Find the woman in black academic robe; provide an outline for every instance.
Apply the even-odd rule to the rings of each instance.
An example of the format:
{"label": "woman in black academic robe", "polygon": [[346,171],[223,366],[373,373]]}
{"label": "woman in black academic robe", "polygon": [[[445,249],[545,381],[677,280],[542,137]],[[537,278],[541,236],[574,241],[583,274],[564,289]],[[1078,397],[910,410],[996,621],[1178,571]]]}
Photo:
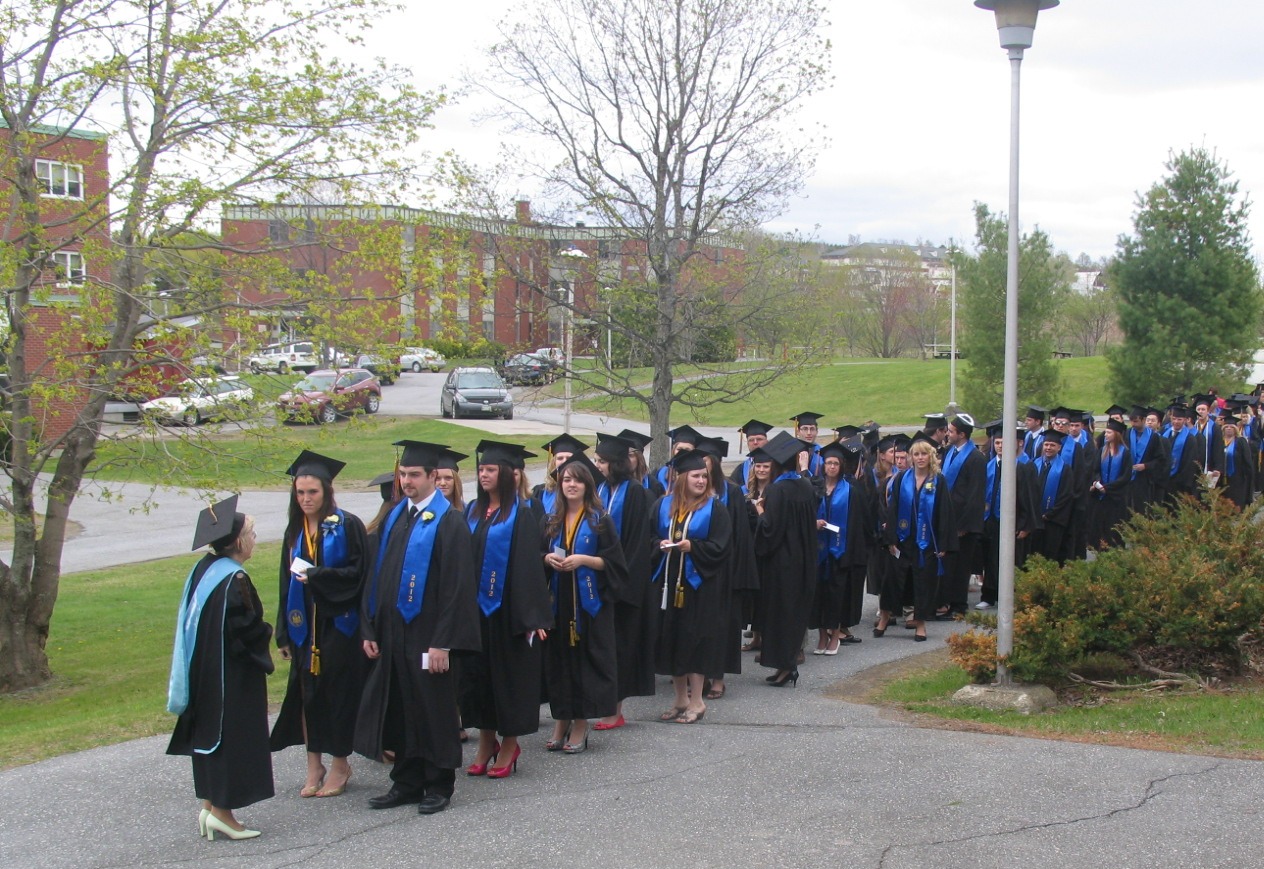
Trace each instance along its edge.
{"label": "woman in black academic robe", "polygon": [[[741,674],[742,631],[747,622],[744,615],[745,598],[758,593],[759,583],[755,560],[749,508],[739,486],[723,476],[721,457],[708,452],[707,459],[714,495],[728,513],[733,531],[733,539],[729,551],[726,588],[728,599],[725,605],[730,613],[730,624],[724,640],[725,661],[722,669],[706,673],[709,683],[704,697],[709,700],[722,699],[726,692],[725,674]],[[711,444],[699,444],[698,448],[706,453]]]}
{"label": "woman in black academic robe", "polygon": [[799,658],[815,595],[817,580],[816,564],[817,546],[817,497],[811,483],[792,468],[801,443],[783,432],[760,449],[772,461],[772,477],[761,502],[756,503],[758,518],[754,534],[754,543],[760,582],[761,665],[777,670],[767,681],[776,686],[797,683]]}
{"label": "woman in black academic robe", "polygon": [[648,490],[633,475],[630,452],[633,443],[621,437],[600,436],[592,462],[606,479],[598,484],[598,500],[617,531],[626,566],[626,579],[616,588],[613,602],[616,652],[618,702],[614,714],[605,716],[592,726],[598,731],[623,727],[626,722],[622,715],[622,701],[631,696],[651,696],[655,695],[655,644],[657,621],[657,602],[651,578],[651,511],[653,498]]}
{"label": "woman in black academic robe", "polygon": [[[341,795],[352,772],[346,757],[353,751],[354,734],[366,664],[359,632],[359,600],[370,557],[365,527],[357,517],[336,507],[332,478],[343,465],[305,451],[293,467],[289,521],[280,555],[280,612],[277,623],[277,645],[283,658],[292,662],[285,697],[271,736],[271,749],[276,752],[292,745],[305,744],[307,751],[307,778],[300,792],[300,797],[329,797]],[[291,571],[296,558],[314,566],[299,572]],[[322,754],[330,754],[333,760],[328,771],[322,763]]]}
{"label": "woman in black academic robe", "polygon": [[[212,509],[221,517],[200,522],[196,546],[210,542],[214,550],[196,563],[187,582],[181,605],[168,708],[179,715],[166,753],[191,756],[196,797],[204,801],[199,820],[199,833],[213,839],[217,831],[231,839],[253,838],[260,833],[245,829],[234,817],[233,810],[273,797],[274,791],[268,736],[266,676],[274,670],[268,649],[271,634],[257,593],[242,565],[252,554],[255,538],[253,519],[234,512],[236,496]],[[203,539],[202,528],[219,524],[220,539]]]}
{"label": "woman in black academic robe", "polygon": [[1241,510],[1253,501],[1255,488],[1254,475],[1254,449],[1247,439],[1239,435],[1238,421],[1231,416],[1227,416],[1220,422],[1223,435],[1223,461],[1217,486],[1223,490],[1223,495]]}
{"label": "woman in black academic robe", "polygon": [[725,638],[730,626],[726,588],[729,545],[733,537],[728,511],[710,494],[710,476],[702,455],[691,449],[673,459],[678,475],[674,491],[658,500],[653,509],[657,555],[654,578],[660,620],[656,658],[658,673],[672,677],[675,696],[673,708],[659,716],[661,721],[692,724],[702,719],[706,709],[702,694],[704,673],[722,671],[725,659]]}
{"label": "woman in black academic robe", "polygon": [[944,571],[944,558],[957,549],[956,523],[946,480],[940,472],[936,450],[929,440],[916,440],[909,449],[910,468],[899,473],[893,480],[884,532],[884,542],[897,559],[882,598],[879,623],[874,629],[875,636],[882,636],[894,615],[906,585],[911,586],[914,610],[915,640],[926,641],[926,621],[933,617],[940,579]]}
{"label": "woman in black academic robe", "polygon": [[[817,510],[818,561],[816,598],[809,628],[817,628],[821,634],[815,654],[836,655],[842,642],[860,642],[849,629],[860,622],[872,529],[866,493],[854,476],[858,460],[857,449],[834,443],[822,448],[824,491]],[[830,530],[827,525],[839,530]]]}
{"label": "woman in black academic robe", "polygon": [[620,539],[610,516],[604,511],[596,494],[599,472],[581,452],[557,467],[558,498],[541,535],[541,547],[554,610],[552,633],[545,647],[545,664],[550,712],[556,723],[545,748],[573,754],[587,750],[588,719],[616,714],[618,698],[615,610],[614,604],[628,578]]}
{"label": "woman in black academic robe", "polygon": [[1121,422],[1109,419],[1103,435],[1103,444],[1097,454],[1092,483],[1089,490],[1088,519],[1088,545],[1097,550],[1122,545],[1119,528],[1129,518],[1128,491],[1132,474],[1132,459],[1130,450],[1124,442],[1126,428]]}
{"label": "woman in black academic robe", "polygon": [[512,774],[521,751],[517,737],[538,732],[543,641],[553,620],[539,547],[540,531],[536,516],[528,502],[518,499],[513,464],[498,452],[478,459],[479,493],[476,501],[467,506],[466,519],[473,536],[475,575],[478,582],[482,649],[461,661],[461,724],[480,729],[476,758],[466,771],[468,775],[502,778]]}

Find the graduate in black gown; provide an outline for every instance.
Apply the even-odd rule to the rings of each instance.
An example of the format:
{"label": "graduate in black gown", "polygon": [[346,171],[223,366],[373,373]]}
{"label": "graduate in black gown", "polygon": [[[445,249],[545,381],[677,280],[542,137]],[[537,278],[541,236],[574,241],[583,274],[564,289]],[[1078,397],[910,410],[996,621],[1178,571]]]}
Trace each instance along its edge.
{"label": "graduate in black gown", "polygon": [[618,701],[614,714],[603,717],[592,725],[597,730],[615,729],[626,725],[622,712],[622,700],[632,696],[653,696],[655,692],[654,652],[658,619],[654,586],[651,581],[652,537],[651,518],[652,498],[649,490],[633,477],[631,453],[635,445],[623,437],[599,434],[593,463],[604,479],[598,483],[598,501],[609,516],[618,534],[626,566],[626,579],[616,590],[613,602],[616,652]]}
{"label": "graduate in black gown", "polygon": [[755,564],[750,510],[740,488],[722,473],[722,459],[727,455],[728,442],[720,438],[703,438],[695,448],[704,454],[710,476],[712,493],[728,513],[733,532],[726,575],[725,589],[728,599],[724,605],[730,613],[730,623],[727,634],[724,638],[724,663],[722,668],[705,674],[704,691],[705,700],[721,700],[726,692],[725,675],[741,673],[741,633],[745,622],[743,598],[758,593],[758,574]]}
{"label": "graduate in black gown", "polygon": [[[980,599],[976,605],[976,609],[985,610],[994,607],[999,599],[1001,500],[1004,421],[998,420],[989,424],[986,431],[992,447],[991,454],[986,467],[984,529],[982,546],[984,561]],[[1014,567],[1023,567],[1030,550],[1030,545],[1041,528],[1038,481],[1034,467],[1030,462],[1018,461],[1016,465]],[[1020,444],[1025,431],[1019,430],[1015,442]],[[1084,449],[1096,449],[1096,442],[1089,439],[1090,446]]]}
{"label": "graduate in black gown", "polygon": [[1233,414],[1238,408],[1229,408],[1229,412],[1224,415],[1219,426],[1223,440],[1223,465],[1216,485],[1223,491],[1223,495],[1241,510],[1254,500],[1254,450],[1248,440],[1239,434],[1239,422]]}
{"label": "graduate in black gown", "polygon": [[617,529],[598,498],[598,482],[605,479],[584,453],[576,453],[556,468],[558,499],[543,528],[540,542],[554,611],[551,636],[544,649],[550,712],[556,723],[545,748],[575,754],[586,750],[588,742],[588,719],[614,715],[618,704],[615,603],[627,581],[627,568]]}
{"label": "graduate in black gown", "polygon": [[366,582],[361,607],[361,635],[370,666],[365,680],[355,738],[355,751],[376,761],[388,751],[395,755],[389,792],[369,800],[370,808],[383,809],[415,803],[420,814],[432,814],[446,809],[453,795],[456,768],[461,762],[456,683],[450,664],[450,656],[481,649],[476,595],[477,583],[469,531],[462,516],[435,487],[435,470],[444,447],[412,440],[396,442],[404,448],[397,467],[396,483],[402,495],[379,529],[375,566]]}
{"label": "graduate in black gown", "polygon": [[[930,439],[919,431],[908,451],[910,466],[893,479],[883,540],[897,559],[891,580],[898,588],[911,587],[914,607],[913,620],[916,641],[927,640],[926,621],[933,616],[938,587],[945,574],[945,559],[956,550],[958,538],[952,501],[945,479],[939,471],[937,450]],[[894,613],[884,605],[878,625],[874,630],[875,637],[883,635]]]}
{"label": "graduate in black gown", "polygon": [[1130,512],[1143,512],[1152,504],[1159,502],[1162,498],[1164,485],[1167,479],[1167,460],[1163,437],[1146,423],[1146,418],[1150,411],[1148,407],[1135,404],[1128,415],[1131,426],[1124,439],[1133,460],[1133,473],[1127,496]]}
{"label": "graduate in black gown", "polygon": [[817,510],[817,586],[815,608],[811,624],[821,631],[824,645],[818,643],[817,654],[832,656],[837,654],[843,642],[854,643],[861,641],[849,630],[860,622],[870,545],[874,529],[867,493],[855,477],[860,461],[861,447],[851,442],[835,442],[821,448],[823,476],[825,491]]}
{"label": "graduate in black gown", "polygon": [[666,493],[650,471],[645,455],[645,449],[653,442],[653,438],[643,433],[630,429],[623,429],[617,436],[634,445],[629,451],[632,479],[642,485],[651,495],[651,502]]}
{"label": "graduate in black gown", "polygon": [[761,665],[777,671],[767,681],[776,686],[797,683],[797,666],[816,591],[817,524],[817,498],[812,485],[796,468],[802,453],[818,458],[810,445],[785,432],[781,432],[757,452],[756,463],[765,457],[772,462],[772,479],[756,509],[758,517],[754,533],[754,543],[760,581]]}
{"label": "graduate in black gown", "polygon": [[574,454],[588,451],[588,445],[564,432],[540,447],[546,450],[549,457],[546,467],[546,476],[544,481],[530,489],[531,506],[539,524],[543,525],[544,521],[553,512],[558,493],[554,471]]}
{"label": "graduate in black gown", "polygon": [[1125,441],[1127,426],[1113,419],[1107,421],[1103,436],[1103,443],[1094,463],[1095,471],[1090,490],[1089,513],[1089,545],[1097,550],[1122,545],[1119,528],[1129,517],[1128,491],[1131,484],[1132,455]]}
{"label": "graduate in black gown", "polygon": [[[282,658],[292,663],[285,697],[271,736],[271,749],[276,752],[292,745],[307,745],[307,776],[299,797],[331,797],[341,795],[352,772],[347,759],[353,748],[355,725],[366,663],[359,635],[359,600],[371,557],[362,521],[336,506],[333,480],[346,464],[305,449],[287,471],[292,478],[289,520],[281,548],[277,645]],[[322,754],[332,755],[328,771],[322,762]]]}
{"label": "graduate in black gown", "polygon": [[504,778],[514,773],[521,750],[518,738],[539,730],[540,690],[543,661],[543,643],[554,620],[540,552],[540,525],[530,505],[518,497],[514,471],[523,471],[525,459],[534,455],[515,445],[484,440],[477,447],[479,489],[477,499],[467,506],[466,521],[472,534],[482,640],[480,651],[461,660],[461,719],[464,726],[479,728],[479,741],[474,761],[466,770],[468,775]]}
{"label": "graduate in black gown", "polygon": [[1067,550],[1065,543],[1074,507],[1075,470],[1061,461],[1062,440],[1066,437],[1058,430],[1050,429],[1043,434],[1040,457],[1031,462],[1037,476],[1040,517],[1042,526],[1032,546],[1032,551],[1060,564],[1065,562]]}
{"label": "graduate in black gown", "polygon": [[1207,451],[1204,439],[1192,425],[1192,410],[1186,406],[1177,404],[1168,409],[1172,427],[1166,435],[1169,442],[1169,462],[1168,479],[1165,494],[1169,508],[1174,507],[1182,497],[1200,497],[1203,465]]}
{"label": "graduate in black gown", "polygon": [[266,676],[274,670],[268,649],[272,629],[263,619],[263,606],[242,564],[251,556],[255,543],[254,520],[235,511],[238,496],[233,496],[200,513],[192,548],[213,547],[194,567],[185,583],[179,610],[168,695],[168,710],[179,716],[166,753],[191,756],[195,793],[202,801],[198,831],[212,840],[218,832],[233,840],[259,837],[259,831],[247,829],[234,817],[234,810],[274,796],[274,789],[268,737]]}
{"label": "graduate in black gown", "polygon": [[653,509],[657,558],[653,573],[660,621],[656,656],[657,672],[673,677],[674,707],[660,715],[660,721],[692,724],[702,719],[707,708],[702,695],[704,675],[724,666],[724,638],[730,623],[730,614],[725,606],[728,554],[732,531],[728,513],[711,494],[710,474],[703,453],[689,449],[676,455],[671,462],[677,478],[673,492],[657,500]]}

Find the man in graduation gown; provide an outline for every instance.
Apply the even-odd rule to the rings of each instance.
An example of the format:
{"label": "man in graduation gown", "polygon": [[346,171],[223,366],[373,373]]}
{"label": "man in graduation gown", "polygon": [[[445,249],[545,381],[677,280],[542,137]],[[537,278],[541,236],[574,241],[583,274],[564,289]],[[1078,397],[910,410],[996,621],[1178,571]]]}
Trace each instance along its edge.
{"label": "man in graduation gown", "polygon": [[[763,447],[768,442],[768,434],[774,426],[752,418],[739,429],[739,433],[745,437],[747,453]],[[748,483],[751,466],[754,462],[748,455],[731,473],[730,478],[739,488],[744,489]]]}
{"label": "man in graduation gown", "polygon": [[1167,434],[1170,458],[1165,496],[1169,506],[1175,506],[1181,496],[1199,497],[1203,461],[1207,452],[1204,437],[1192,426],[1192,411],[1185,405],[1174,405],[1169,412],[1172,427]]}
{"label": "man in graduation gown", "polygon": [[1212,413],[1216,408],[1215,396],[1198,395],[1193,398],[1196,417],[1194,427],[1197,433],[1204,437],[1204,452],[1201,464],[1203,471],[1208,473],[1222,470],[1224,465],[1224,450],[1223,435],[1218,422]]}
{"label": "man in graduation gown", "polygon": [[397,479],[404,496],[382,524],[376,568],[368,579],[362,603],[361,631],[365,653],[371,661],[356,729],[356,751],[375,760],[388,750],[395,754],[390,791],[369,801],[370,808],[383,809],[416,802],[422,815],[441,811],[449,805],[461,756],[455,679],[450,668],[450,654],[480,649],[476,580],[470,533],[459,510],[453,509],[435,486],[435,471],[443,447],[416,441],[403,441]]}
{"label": "man in graduation gown", "polygon": [[1074,485],[1073,470],[1062,463],[1060,457],[1064,435],[1052,428],[1042,433],[1042,457],[1030,463],[1036,470],[1040,517],[1043,525],[1032,551],[1061,564],[1065,563],[1065,538],[1070,525],[1073,506]]}
{"label": "man in graduation gown", "polygon": [[974,419],[963,413],[954,416],[946,425],[947,440],[942,462],[942,472],[948,484],[955,514],[959,548],[946,561],[946,575],[940,586],[940,598],[936,618],[948,618],[966,611],[968,603],[969,583],[978,559],[984,519],[987,461],[971,440],[974,429]]}
{"label": "man in graduation gown", "polygon": [[1130,410],[1129,419],[1131,428],[1126,437],[1125,441],[1131,453],[1134,464],[1132,482],[1128,489],[1129,508],[1131,512],[1142,512],[1162,497],[1163,486],[1167,477],[1167,461],[1162,435],[1147,425],[1146,421],[1149,411],[1147,407],[1136,405]]}
{"label": "man in graduation gown", "polygon": [[1034,461],[1041,457],[1041,448],[1043,441],[1044,425],[1047,412],[1045,408],[1033,405],[1028,407],[1024,423],[1026,430],[1023,436],[1020,447],[1020,461],[1024,456],[1027,460]]}
{"label": "man in graduation gown", "polygon": [[[1003,423],[999,420],[989,425],[987,432],[993,448],[993,455],[985,469],[985,505],[983,538],[982,542],[984,570],[980,600],[975,608],[987,610],[996,605],[999,593],[1000,509],[1003,444]],[[1016,464],[1015,567],[1021,567],[1024,563],[1036,534],[1042,527],[1039,511],[1039,497],[1035,466],[1029,462]],[[1021,443],[1023,432],[1019,431],[1016,442]]]}
{"label": "man in graduation gown", "polygon": [[689,425],[685,424],[672,429],[667,432],[671,442],[671,452],[668,461],[658,469],[654,476],[660,494],[670,489],[671,459],[680,453],[695,448],[699,440],[705,436]]}

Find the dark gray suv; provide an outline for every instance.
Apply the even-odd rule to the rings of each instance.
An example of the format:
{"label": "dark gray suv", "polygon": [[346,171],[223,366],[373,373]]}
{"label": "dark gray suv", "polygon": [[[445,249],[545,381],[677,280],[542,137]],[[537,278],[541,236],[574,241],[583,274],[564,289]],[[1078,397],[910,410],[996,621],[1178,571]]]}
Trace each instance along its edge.
{"label": "dark gray suv", "polygon": [[449,374],[441,394],[441,415],[446,418],[458,418],[462,416],[490,417],[495,415],[507,420],[513,419],[513,398],[503,380],[492,368],[480,367],[462,367],[453,369]]}

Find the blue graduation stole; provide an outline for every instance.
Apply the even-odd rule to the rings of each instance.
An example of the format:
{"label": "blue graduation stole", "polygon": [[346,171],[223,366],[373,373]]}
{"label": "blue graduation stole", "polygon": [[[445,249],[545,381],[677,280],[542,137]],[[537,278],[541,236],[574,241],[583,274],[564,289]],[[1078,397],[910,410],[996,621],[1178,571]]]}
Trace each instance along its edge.
{"label": "blue graduation stole", "polygon": [[[565,528],[561,527],[551,542],[552,549],[563,548],[570,554],[597,556],[599,552],[599,538],[589,521],[586,510],[570,547],[565,546]],[[596,571],[590,567],[582,567],[574,572],[576,584],[576,594],[579,605],[590,617],[596,617],[603,605],[599,595]],[[556,616],[557,608],[559,575],[554,569],[551,585],[554,612]],[[577,632],[582,632],[577,620],[576,625]]]}
{"label": "blue graduation stole", "polygon": [[985,513],[984,518],[986,522],[995,512],[999,513],[999,488],[995,485],[999,470],[1000,457],[998,456],[987,463],[986,484]]}
{"label": "blue graduation stole", "polygon": [[950,452],[950,460],[945,463],[944,474],[950,489],[954,488],[956,479],[970,452],[976,448],[972,441],[967,440],[963,446],[953,448]]}
{"label": "blue graduation stole", "polygon": [[598,488],[598,497],[611,517],[617,531],[621,534],[623,529],[622,521],[628,481],[624,480],[612,491],[608,482],[601,483]]}
{"label": "blue graduation stole", "polygon": [[1043,430],[1039,432],[1026,432],[1022,453],[1033,459],[1039,456],[1044,440]]}
{"label": "blue graduation stole", "polygon": [[743,460],[741,467],[740,479],[741,481],[739,485],[743,488],[743,492],[745,493],[745,488],[749,479],[750,471],[754,460],[748,457]]}
{"label": "blue graduation stole", "polygon": [[846,479],[840,478],[834,489],[818,506],[817,516],[831,524],[838,526],[840,530],[835,532],[824,529],[818,530],[818,564],[824,564],[827,556],[838,558],[846,553],[846,549],[851,487]]}
{"label": "blue graduation stole", "polygon": [[786,471],[770,482],[770,484],[786,480],[797,480],[802,478],[802,476],[798,471],[792,470],[790,471]]}
{"label": "blue graduation stole", "polygon": [[[897,535],[897,539],[904,542],[912,532],[919,552],[919,566],[925,563],[925,554],[928,550],[939,551],[934,538],[933,515],[938,491],[934,477],[928,477],[920,489],[916,488],[916,474],[911,468],[901,472]],[[941,560],[937,569],[942,576],[943,565]]]}
{"label": "blue graduation stole", "polygon": [[[689,514],[686,521],[685,539],[704,539],[708,536],[712,510],[715,500],[709,498],[698,509]],[[670,539],[672,523],[673,497],[667,497],[660,500],[657,522],[658,539]],[[698,573],[690,556],[687,552],[683,557],[683,567],[685,579],[695,591],[701,586],[702,578]],[[669,558],[665,556],[661,560],[651,582],[657,583],[662,575]]]}
{"label": "blue graduation stole", "polygon": [[[542,506],[545,515],[551,515],[555,506],[558,494],[556,489],[552,491],[545,488],[540,490],[539,500]],[[477,523],[476,522],[471,525],[471,532]]]}
{"label": "blue graduation stole", "polygon": [[[436,491],[427,508],[411,528],[402,565],[400,583],[397,595],[396,607],[407,625],[420,613],[439,521],[450,510],[450,505],[441,491]],[[370,587],[369,612],[376,614],[376,593],[380,568],[391,532],[396,521],[412,504],[405,497],[391,511],[383,527],[373,582]],[[434,514],[428,520],[425,514]]]}
{"label": "blue graduation stole", "polygon": [[[340,567],[345,565],[348,551],[345,527],[345,513],[338,507],[333,515],[339,517],[336,523],[327,518],[320,524],[321,544],[322,548],[320,566]],[[291,572],[287,595],[287,616],[289,636],[298,649],[305,645],[309,635],[305,589],[305,583],[301,582]],[[358,627],[358,613],[355,606],[335,618],[335,627],[348,638],[352,636]],[[304,534],[300,531],[291,550],[291,559],[304,556]]]}
{"label": "blue graduation stole", "polygon": [[[508,516],[502,521],[496,521],[504,508],[500,508],[489,518],[478,592],[479,607],[484,616],[489,616],[501,607],[516,521],[518,499],[514,498]],[[467,508],[466,519],[472,533],[477,528],[479,520],[475,513],[476,504],[472,504]]]}
{"label": "blue graduation stole", "polygon": [[[1124,459],[1128,454],[1128,449],[1122,446],[1114,456],[1109,458],[1107,449],[1103,447],[1101,454],[1101,471],[1100,478],[1103,486],[1107,485],[1118,480],[1123,468]],[[1100,501],[1105,496],[1100,491],[1097,495]]]}
{"label": "blue graduation stole", "polygon": [[1225,449],[1226,469],[1226,478],[1230,478],[1234,476],[1236,469],[1235,455],[1237,439],[1226,445]]}
{"label": "blue graduation stole", "polygon": [[1205,442],[1204,470],[1209,470],[1211,453],[1213,446],[1213,439],[1216,435],[1217,424],[1215,418],[1209,418],[1204,432]]}
{"label": "blue graduation stole", "polygon": [[1183,428],[1180,433],[1168,436],[1172,440],[1171,463],[1169,470],[1169,476],[1172,477],[1176,476],[1180,468],[1183,452],[1187,442],[1192,435],[1192,431],[1188,428]]}
{"label": "blue graduation stole", "polygon": [[[202,611],[206,603],[224,581],[241,569],[241,564],[228,557],[221,557],[206,569],[195,591],[189,596],[195,568],[191,569],[184,585],[178,614],[169,683],[167,710],[174,714],[182,714],[187,708],[189,700],[189,671],[196,646],[197,633]],[[196,753],[211,754],[218,746],[218,741],[215,746],[204,750],[195,749]],[[223,662],[221,654],[220,667],[222,689],[223,677]],[[227,594],[224,598],[225,611],[227,606]]]}
{"label": "blue graduation stole", "polygon": [[[1142,436],[1138,438],[1136,429],[1130,429],[1128,433],[1129,443],[1128,445],[1137,462],[1141,462],[1144,458],[1147,449],[1153,432],[1150,428],[1145,427]],[[1132,474],[1132,480],[1136,479],[1136,470]]]}
{"label": "blue graduation stole", "polygon": [[665,492],[669,489],[669,485],[668,481],[669,477],[669,469],[667,465],[663,465],[656,473],[656,478]]}
{"label": "blue graduation stole", "polygon": [[823,466],[823,460],[819,453],[821,447],[815,444],[813,444],[809,452],[809,460],[807,474],[814,476],[819,475]]}
{"label": "blue graduation stole", "polygon": [[1046,513],[1050,511],[1056,501],[1061,476],[1064,465],[1059,461],[1055,460],[1050,463],[1049,471],[1045,481],[1042,497],[1042,505],[1041,512]]}

